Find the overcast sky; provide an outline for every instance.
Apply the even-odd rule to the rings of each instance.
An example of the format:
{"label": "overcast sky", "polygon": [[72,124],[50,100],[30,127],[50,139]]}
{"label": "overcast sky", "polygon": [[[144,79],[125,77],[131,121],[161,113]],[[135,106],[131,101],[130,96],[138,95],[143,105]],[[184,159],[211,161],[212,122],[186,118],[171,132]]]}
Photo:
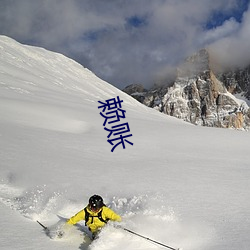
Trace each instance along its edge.
{"label": "overcast sky", "polygon": [[0,0],[0,34],[9,36],[22,43],[44,47],[50,50],[60,52],[74,59],[103,79],[120,88],[132,83],[142,83],[147,87],[153,83],[164,78],[169,70],[175,66],[184,58],[201,48],[210,46],[217,55],[224,63],[250,63],[250,15],[249,0]]}

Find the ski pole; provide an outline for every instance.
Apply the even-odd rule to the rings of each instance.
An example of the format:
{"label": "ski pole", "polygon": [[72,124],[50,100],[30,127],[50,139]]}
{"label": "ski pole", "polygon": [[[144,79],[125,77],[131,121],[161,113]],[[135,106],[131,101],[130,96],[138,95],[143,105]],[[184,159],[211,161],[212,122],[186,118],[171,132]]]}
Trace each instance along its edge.
{"label": "ski pole", "polygon": [[42,223],[37,220],[37,223],[43,227],[45,229],[43,230],[48,230],[48,228],[42,224]]}
{"label": "ski pole", "polygon": [[124,230],[130,233],[145,239],[152,242],[167,248],[173,250],[181,250],[178,248],[174,248],[166,245],[162,243],[156,241],[144,236],[130,230],[125,228],[121,228]]}

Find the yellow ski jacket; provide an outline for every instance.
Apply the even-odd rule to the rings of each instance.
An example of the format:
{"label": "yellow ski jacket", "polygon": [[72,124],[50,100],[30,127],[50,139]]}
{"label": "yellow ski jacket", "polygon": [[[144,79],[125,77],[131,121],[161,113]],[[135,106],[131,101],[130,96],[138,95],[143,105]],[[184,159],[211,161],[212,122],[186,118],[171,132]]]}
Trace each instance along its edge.
{"label": "yellow ski jacket", "polygon": [[[86,224],[92,233],[95,233],[107,223],[103,222],[109,220],[121,222],[121,217],[112,210],[109,208],[105,206],[103,206],[99,211],[95,212],[91,211],[88,207],[85,208],[89,214],[89,216],[88,221],[85,221]],[[67,221],[67,224],[69,224],[73,225],[80,221],[81,220],[85,220],[85,210],[83,209],[73,216]],[[101,218],[104,220],[104,221],[100,220],[98,217],[98,213],[99,215],[101,210]]]}

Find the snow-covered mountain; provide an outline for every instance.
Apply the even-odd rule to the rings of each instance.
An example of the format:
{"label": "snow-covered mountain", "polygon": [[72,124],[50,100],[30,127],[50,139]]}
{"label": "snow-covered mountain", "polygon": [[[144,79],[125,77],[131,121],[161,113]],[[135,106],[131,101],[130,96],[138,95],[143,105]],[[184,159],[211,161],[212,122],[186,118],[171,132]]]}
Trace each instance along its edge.
{"label": "snow-covered mountain", "polygon": [[[0,36],[0,201],[1,221],[0,248],[6,250],[21,249],[33,249],[132,250],[140,249],[149,250],[164,248],[146,240],[109,225],[102,231],[99,238],[92,244],[84,234],[84,222],[68,230],[62,239],[49,239],[35,220],[41,221],[52,229],[59,220],[57,215],[68,218],[84,207],[88,201],[89,196],[96,193],[102,195],[106,204],[122,216],[123,226],[145,236],[175,248],[180,247],[186,250],[233,250],[237,249],[248,250],[250,245],[249,234],[250,203],[249,198],[250,193],[249,148],[250,134],[242,131],[216,129],[194,126],[149,108],[97,77],[91,72],[65,56],[39,48],[22,45],[8,37]],[[128,137],[133,145],[127,143],[124,150],[121,144],[111,153],[112,145],[107,141],[109,132],[105,130],[103,124],[105,119],[101,114],[100,103],[118,96],[122,101],[122,109],[126,111],[125,121],[129,124],[132,137]]]}
{"label": "snow-covered mountain", "polygon": [[250,125],[250,109],[247,103],[250,103],[248,99],[250,87],[249,69],[230,71],[222,73],[214,70],[208,50],[203,49],[188,58],[177,70],[177,76],[174,82],[171,86],[157,86],[148,91],[139,89],[133,85],[124,89],[125,92],[131,95],[147,106],[152,107],[164,113],[181,119],[194,124],[212,127],[234,128],[241,129],[249,129]]}

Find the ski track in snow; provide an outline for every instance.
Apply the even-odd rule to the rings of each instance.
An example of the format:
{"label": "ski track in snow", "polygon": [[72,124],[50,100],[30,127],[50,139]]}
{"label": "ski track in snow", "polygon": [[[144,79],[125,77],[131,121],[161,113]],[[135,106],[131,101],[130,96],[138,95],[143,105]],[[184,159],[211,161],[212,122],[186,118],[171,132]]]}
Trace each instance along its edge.
{"label": "ski track in snow", "polygon": [[[103,250],[124,248],[123,243],[119,243],[121,239],[125,240],[128,244],[126,249],[142,249],[146,250],[155,249],[162,249],[162,247],[156,244],[124,231],[124,230],[115,228],[112,222],[104,228],[101,232],[98,239],[91,243],[87,234],[87,229],[82,222],[71,228],[66,230],[63,239],[56,238],[57,231],[63,228],[66,219],[60,219],[55,215],[60,214],[67,218],[74,214],[78,210],[83,208],[82,204],[66,200],[63,193],[51,193],[46,186],[38,187],[28,190],[24,190],[15,187],[8,183],[0,183],[0,201],[9,208],[16,211],[26,218],[35,222],[38,220],[44,222],[46,226],[50,229],[50,237],[57,241],[61,241],[71,245],[79,244],[79,249],[86,250],[96,250],[101,249]],[[107,205],[119,213],[123,218],[122,226],[138,233],[144,236],[160,242],[164,244],[176,247],[181,244],[188,246],[184,249],[189,249],[200,244],[204,244],[204,239],[199,241],[197,236],[200,225],[196,225],[196,230],[179,220],[179,216],[175,214],[172,208],[164,206],[164,197],[161,195],[142,195],[128,198],[107,197],[108,202]],[[166,242],[161,241],[165,238]]]}

